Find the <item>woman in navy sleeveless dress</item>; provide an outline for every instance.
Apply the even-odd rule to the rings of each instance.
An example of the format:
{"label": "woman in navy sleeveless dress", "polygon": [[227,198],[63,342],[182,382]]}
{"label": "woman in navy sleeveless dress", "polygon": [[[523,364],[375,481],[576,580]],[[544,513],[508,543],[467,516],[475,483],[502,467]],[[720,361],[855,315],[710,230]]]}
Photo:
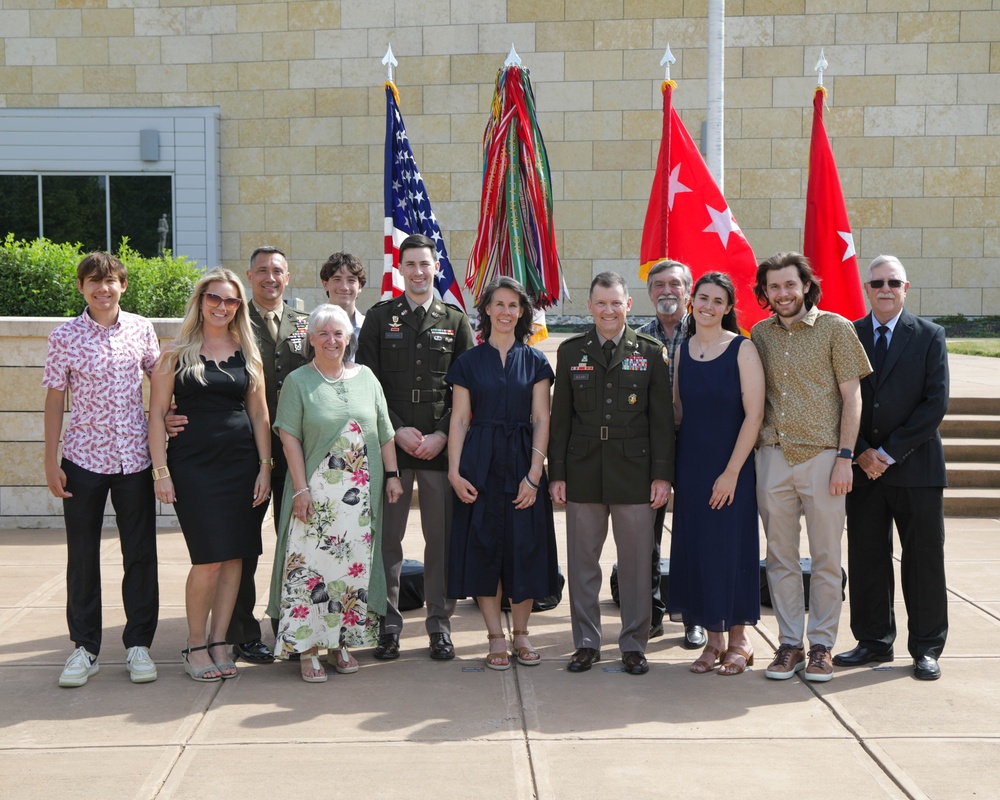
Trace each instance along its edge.
{"label": "woman in navy sleeveless dress", "polygon": [[456,493],[449,561],[448,596],[453,598],[476,597],[487,628],[490,647],[485,666],[500,671],[510,667],[501,621],[501,600],[510,598],[513,627],[513,658],[526,667],[539,663],[540,658],[528,640],[527,624],[534,598],[550,596],[557,590],[556,546],[551,503],[543,463],[548,440],[549,392],[554,373],[544,355],[523,343],[531,331],[532,310],[528,296],[518,282],[504,276],[486,288],[478,304],[482,344],[459,356],[445,378],[454,387],[449,445],[449,479]]}
{"label": "woman in navy sleeveless dress", "polygon": [[689,339],[680,346],[675,367],[674,390],[675,418],[680,421],[677,442],[675,493],[671,545],[668,608],[672,620],[705,627],[709,640],[703,653],[690,667],[694,673],[709,673],[721,661],[720,675],[736,675],[753,663],[753,650],[743,627],[759,620],[759,545],[753,452],[764,409],[764,374],[754,344],[740,335],[733,309],[735,294],[731,280],[723,273],[706,273],[695,285],[689,319]]}

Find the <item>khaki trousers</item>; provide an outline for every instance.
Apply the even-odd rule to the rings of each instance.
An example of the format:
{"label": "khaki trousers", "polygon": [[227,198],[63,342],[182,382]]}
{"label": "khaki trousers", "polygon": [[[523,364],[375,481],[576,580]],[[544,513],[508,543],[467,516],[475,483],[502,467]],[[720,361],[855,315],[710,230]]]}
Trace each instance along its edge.
{"label": "khaki trousers", "polygon": [[[832,496],[829,490],[830,476],[836,460],[836,450],[826,450],[805,462],[790,467],[779,445],[759,448],[756,455],[757,501],[767,540],[766,566],[769,588],[779,628],[779,643],[803,647],[806,633],[810,645],[833,646],[837,637],[842,604],[842,579],[841,548],[845,519],[845,496]],[[808,627],[806,631],[803,583],[799,560],[801,520],[804,515],[812,565]]]}

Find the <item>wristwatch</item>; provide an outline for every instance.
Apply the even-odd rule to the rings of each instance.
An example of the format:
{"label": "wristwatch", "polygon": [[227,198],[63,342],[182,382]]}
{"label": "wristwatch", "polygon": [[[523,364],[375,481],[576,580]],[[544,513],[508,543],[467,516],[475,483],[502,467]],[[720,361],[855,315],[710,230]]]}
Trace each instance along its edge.
{"label": "wristwatch", "polygon": [[848,448],[841,448],[837,453],[837,458],[845,458],[849,460],[853,460],[853,452]]}
{"label": "wristwatch", "polygon": [[398,469],[390,471],[391,470],[385,470],[385,480],[388,480],[390,478],[394,478],[401,479],[401,471]]}

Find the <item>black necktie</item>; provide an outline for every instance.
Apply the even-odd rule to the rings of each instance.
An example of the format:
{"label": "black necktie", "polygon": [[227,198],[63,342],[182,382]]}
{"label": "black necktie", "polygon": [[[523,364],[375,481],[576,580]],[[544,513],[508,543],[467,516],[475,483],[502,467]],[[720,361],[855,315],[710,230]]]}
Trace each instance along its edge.
{"label": "black necktie", "polygon": [[425,318],[426,314],[426,309],[422,306],[418,306],[414,311],[419,327],[421,326]]}
{"label": "black necktie", "polygon": [[884,364],[887,352],[887,335],[889,331],[888,326],[882,325],[876,329],[879,335],[875,342],[874,357],[874,367],[876,379],[880,378]]}
{"label": "black necktie", "polygon": [[616,343],[612,340],[607,340],[603,345],[603,347],[606,363],[610,365],[616,348]]}

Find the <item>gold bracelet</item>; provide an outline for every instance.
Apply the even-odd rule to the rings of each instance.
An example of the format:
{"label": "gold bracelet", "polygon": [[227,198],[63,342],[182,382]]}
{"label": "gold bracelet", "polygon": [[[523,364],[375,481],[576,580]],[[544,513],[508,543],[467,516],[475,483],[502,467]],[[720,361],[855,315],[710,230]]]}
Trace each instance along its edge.
{"label": "gold bracelet", "polygon": [[274,467],[274,460],[272,457],[267,459],[259,459],[259,465],[262,466],[266,465]]}
{"label": "gold bracelet", "polygon": [[170,477],[170,473],[167,466],[163,466],[161,467],[154,467],[152,470],[152,476],[154,481],[155,481]]}

